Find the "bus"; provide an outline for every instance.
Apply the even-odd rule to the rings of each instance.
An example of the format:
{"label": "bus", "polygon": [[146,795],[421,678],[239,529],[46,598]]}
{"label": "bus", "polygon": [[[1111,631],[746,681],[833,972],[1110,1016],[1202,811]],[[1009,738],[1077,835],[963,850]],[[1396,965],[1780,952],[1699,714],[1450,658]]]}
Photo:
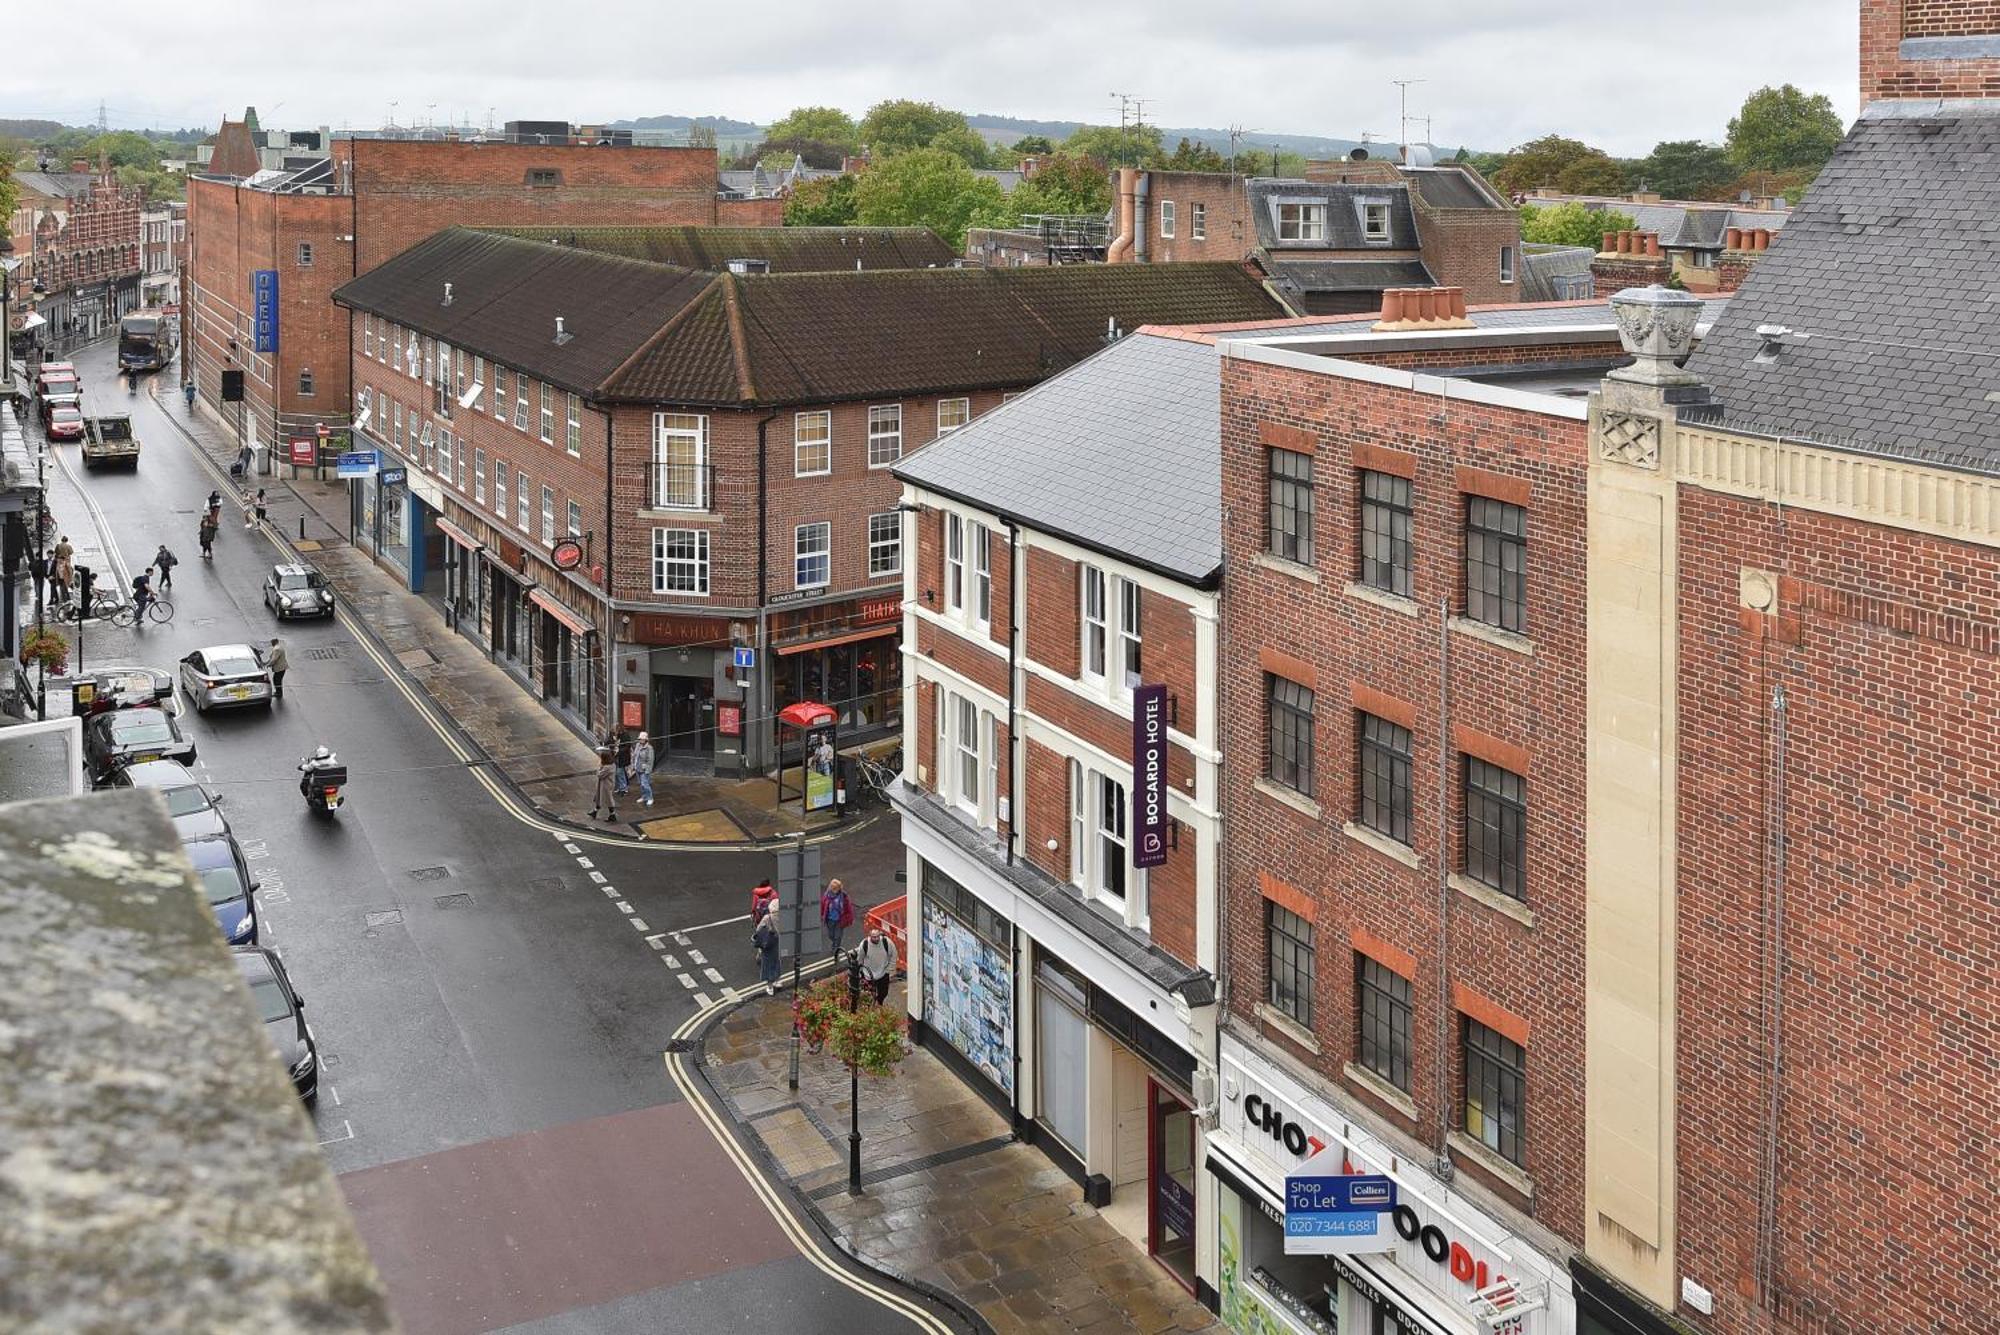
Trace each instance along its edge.
{"label": "bus", "polygon": [[156,371],[165,368],[172,359],[175,351],[175,323],[162,311],[156,308],[134,311],[120,320],[118,353],[121,372]]}

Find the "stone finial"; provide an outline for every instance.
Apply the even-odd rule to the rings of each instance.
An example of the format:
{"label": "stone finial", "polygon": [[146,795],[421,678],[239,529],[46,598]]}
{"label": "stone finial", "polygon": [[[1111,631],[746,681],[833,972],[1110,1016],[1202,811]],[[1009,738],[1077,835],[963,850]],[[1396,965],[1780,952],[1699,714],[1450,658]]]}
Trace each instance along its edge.
{"label": "stone finial", "polygon": [[1609,299],[1625,351],[1636,359],[1632,365],[1611,371],[1608,378],[1634,384],[1661,387],[1679,387],[1699,384],[1698,378],[1676,365],[1692,349],[1696,327],[1703,308],[1700,299],[1686,292],[1655,284],[1641,288],[1626,288]]}

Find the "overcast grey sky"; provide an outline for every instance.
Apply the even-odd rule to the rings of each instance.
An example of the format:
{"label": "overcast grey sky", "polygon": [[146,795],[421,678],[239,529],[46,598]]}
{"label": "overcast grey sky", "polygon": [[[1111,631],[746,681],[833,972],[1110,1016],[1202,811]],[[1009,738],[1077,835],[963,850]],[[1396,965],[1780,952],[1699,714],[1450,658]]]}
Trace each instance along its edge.
{"label": "overcast grey sky", "polygon": [[835,104],[857,114],[884,97],[918,97],[970,112],[1116,123],[1115,91],[1144,96],[1152,123],[1340,136],[1397,135],[1397,78],[1424,78],[1410,90],[1411,114],[1431,114],[1437,143],[1499,149],[1558,130],[1622,155],[1642,155],[1659,139],[1720,138],[1747,91],[1784,81],[1830,95],[1844,120],[1856,114],[1856,0],[1676,0],[1644,5],[1558,0],[1259,0],[1235,5],[1172,0],[867,1],[842,5],[780,0],[751,5],[620,0],[488,0],[475,4],[413,0],[184,0],[157,10],[117,0],[137,21],[106,24],[79,13],[88,33],[71,33],[0,73],[0,113],[90,122],[102,98],[114,127],[208,125],[253,103],[268,127],[377,126],[393,113],[397,120],[567,119],[583,123],[668,113],[769,121],[799,103]]}

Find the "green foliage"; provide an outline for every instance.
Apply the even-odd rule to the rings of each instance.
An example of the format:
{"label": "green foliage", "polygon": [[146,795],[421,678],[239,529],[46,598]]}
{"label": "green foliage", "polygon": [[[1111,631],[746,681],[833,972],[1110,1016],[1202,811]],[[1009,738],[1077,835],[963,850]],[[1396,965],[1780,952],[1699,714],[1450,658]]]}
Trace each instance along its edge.
{"label": "green foliage", "polygon": [[18,206],[19,186],[13,179],[13,162],[8,159],[0,159],[0,218],[12,219],[15,211]]}
{"label": "green foliage", "polygon": [[830,141],[791,136],[765,140],[736,159],[739,169],[748,170],[761,161],[776,162],[788,167],[796,156],[808,166],[829,169],[839,169],[848,151],[840,144]]}
{"label": "green foliage", "polygon": [[1063,142],[1063,151],[1076,156],[1090,158],[1110,167],[1137,167],[1158,165],[1163,157],[1161,132],[1157,127],[1143,126],[1112,127],[1106,126],[1082,126]]}
{"label": "green foliage", "polygon": [[116,169],[116,177],[120,184],[129,187],[136,186],[141,188],[145,203],[184,199],[185,177],[161,170],[151,170],[142,166],[123,166]]}
{"label": "green foliage", "polygon": [[1039,214],[1103,216],[1112,206],[1112,190],[1107,169],[1094,160],[1058,152],[1042,163],[1035,172],[1016,187],[1008,202],[1017,217]]}
{"label": "green foliage", "polygon": [[962,248],[968,226],[1007,226],[1014,220],[1003,192],[995,181],[977,176],[959,157],[941,148],[912,149],[871,166],[857,178],[854,189],[857,223],[874,226],[916,225],[929,227],[955,249]]}
{"label": "green foliage", "polygon": [[1624,173],[1619,164],[1601,150],[1561,135],[1551,135],[1517,146],[1490,176],[1497,189],[1509,193],[1526,193],[1540,187],[1552,187],[1566,194],[1616,194],[1625,188]]}
{"label": "green foliage", "polygon": [[825,1053],[872,1076],[889,1076],[908,1053],[905,1017],[877,1003],[866,993],[856,1002],[850,980],[842,974],[823,979],[793,999],[794,1017],[802,1040],[810,1053]]}
{"label": "green foliage", "polygon": [[691,147],[714,148],[718,147],[715,129],[712,125],[705,125],[697,123],[688,125],[686,132],[686,143]]}
{"label": "green foliage", "polygon": [[949,152],[958,157],[970,167],[983,168],[990,166],[991,153],[987,141],[976,132],[964,126],[949,127],[933,137],[927,146]]}
{"label": "green foliage", "polygon": [[843,175],[804,181],[795,186],[784,204],[784,223],[788,226],[843,226],[855,223],[857,216],[855,196],[857,177]]}
{"label": "green foliage", "polygon": [[1179,142],[1174,153],[1158,165],[1169,170],[1221,173],[1227,170],[1227,162],[1223,156],[1207,144],[1193,142],[1184,136]]}
{"label": "green foliage", "polygon": [[1737,171],[1725,148],[1695,140],[1664,141],[1656,145],[1651,154],[1636,165],[1636,174],[1646,188],[1669,198],[1697,200],[1726,198]]}
{"label": "green foliage", "polygon": [[853,119],[838,108],[821,106],[797,107],[765,129],[767,139],[773,141],[792,139],[817,141],[837,145],[844,153],[852,153],[860,144],[858,127]]}
{"label": "green foliage", "polygon": [[1600,247],[1603,232],[1634,229],[1637,224],[1632,216],[1613,210],[1593,210],[1575,200],[1552,205],[1524,204],[1520,210],[1523,243]]}
{"label": "green foliage", "polygon": [[1039,135],[1027,135],[1016,141],[1009,149],[1017,158],[1032,155],[1045,155],[1055,152],[1055,145],[1047,137]]}
{"label": "green foliage", "polygon": [[1749,95],[1728,127],[1727,146],[1731,158],[1744,169],[1772,171],[1822,167],[1844,136],[1844,127],[1826,94],[1808,95],[1790,83],[1777,88],[1766,86]]}
{"label": "green foliage", "polygon": [[144,135],[129,131],[118,131],[92,137],[72,155],[90,158],[94,168],[101,152],[114,167],[138,167],[157,169],[161,156],[161,145]]}
{"label": "green foliage", "polygon": [[940,136],[951,130],[969,130],[964,114],[929,103],[903,99],[883,101],[870,108],[856,131],[860,140],[877,158],[930,146]]}

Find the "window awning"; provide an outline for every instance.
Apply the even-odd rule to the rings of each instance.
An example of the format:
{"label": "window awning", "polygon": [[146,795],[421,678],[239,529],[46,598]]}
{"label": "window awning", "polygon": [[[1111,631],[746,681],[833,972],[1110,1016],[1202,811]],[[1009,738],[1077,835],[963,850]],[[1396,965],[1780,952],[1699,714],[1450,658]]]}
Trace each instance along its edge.
{"label": "window awning", "polygon": [[464,530],[439,517],[435,522],[439,531],[458,545],[468,550],[478,550],[484,545]]}
{"label": "window awning", "polygon": [[900,621],[864,629],[774,647],[774,652],[781,656],[899,633],[901,628]]}
{"label": "window awning", "polygon": [[530,591],[530,599],[538,607],[575,633],[588,634],[594,629],[589,622],[569,608],[553,595],[544,590],[537,588]]}

